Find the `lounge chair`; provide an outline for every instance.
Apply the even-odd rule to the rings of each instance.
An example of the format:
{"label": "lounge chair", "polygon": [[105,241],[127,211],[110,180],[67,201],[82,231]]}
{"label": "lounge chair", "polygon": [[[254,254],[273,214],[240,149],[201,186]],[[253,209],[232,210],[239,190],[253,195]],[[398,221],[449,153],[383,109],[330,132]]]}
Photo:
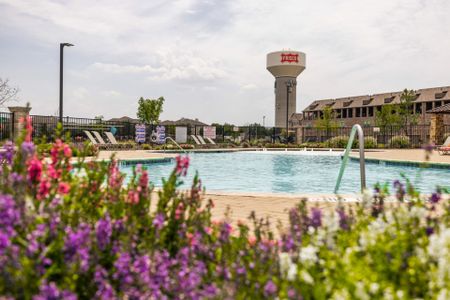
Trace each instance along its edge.
{"label": "lounge chair", "polygon": [[200,142],[202,145],[206,145],[206,143],[203,138],[202,136],[198,135],[197,138]]}
{"label": "lounge chair", "polygon": [[98,131],[92,131],[92,132],[97,140],[98,140],[100,145],[105,148],[109,149],[110,148],[118,148],[118,144],[116,145],[115,145],[111,143],[106,143],[101,136]]}
{"label": "lounge chair", "polygon": [[215,141],[208,137],[204,138],[212,144],[215,145],[217,144],[214,142]]}
{"label": "lounge chair", "polygon": [[449,155],[450,153],[450,135],[445,141],[443,145],[437,147],[437,150],[440,155]]}
{"label": "lounge chair", "polygon": [[84,132],[90,141],[93,145],[99,145],[99,144],[92,135],[89,131],[84,130]]}
{"label": "lounge chair", "polygon": [[129,148],[133,145],[126,144],[122,144],[118,143],[114,136],[111,132],[105,132],[106,137],[107,137],[111,144],[117,146],[119,148]]}
{"label": "lounge chair", "polygon": [[197,145],[201,145],[201,144],[195,135],[191,135],[191,137]]}

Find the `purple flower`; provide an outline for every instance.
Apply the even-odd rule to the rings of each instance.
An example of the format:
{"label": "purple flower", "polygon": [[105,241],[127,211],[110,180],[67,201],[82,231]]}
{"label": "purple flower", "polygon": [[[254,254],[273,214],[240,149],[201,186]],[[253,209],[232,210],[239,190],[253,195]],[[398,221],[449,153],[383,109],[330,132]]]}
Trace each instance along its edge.
{"label": "purple flower", "polygon": [[122,289],[129,285],[133,282],[133,278],[130,270],[131,258],[130,254],[125,252],[126,253],[121,253],[118,258],[114,264],[116,271],[113,275],[113,278],[120,281]]}
{"label": "purple flower", "polygon": [[264,295],[267,297],[274,295],[277,291],[277,286],[272,282],[274,281],[270,280],[265,284],[264,289]]}
{"label": "purple flower", "polygon": [[96,226],[96,234],[98,245],[100,249],[100,250],[104,250],[106,247],[110,242],[112,234],[112,226],[110,218],[108,214],[106,214],[104,218],[99,219]]}
{"label": "purple flower", "polygon": [[158,213],[154,218],[152,223],[155,227],[158,230],[162,229],[164,225],[165,218],[163,213]]}
{"label": "purple flower", "polygon": [[14,145],[11,141],[7,141],[4,145],[3,148],[6,150],[0,154],[0,160],[4,160],[7,164],[11,165],[14,155]]}
{"label": "purple flower", "polygon": [[10,240],[8,235],[0,230],[0,255],[3,255],[4,250],[10,246],[11,244]]}
{"label": "purple flower", "polygon": [[89,255],[90,233],[90,229],[88,225],[83,223],[78,226],[77,231],[73,231],[70,227],[66,229],[67,234],[64,243],[64,251],[65,257],[67,261],[73,263],[79,261],[82,271],[87,271],[89,264]]}
{"label": "purple flower", "polygon": [[348,230],[349,228],[349,218],[347,214],[346,214],[344,209],[342,208],[341,208],[337,210],[337,212],[339,216],[339,220],[340,228],[344,230]]}
{"label": "purple flower", "polygon": [[406,193],[404,186],[399,180],[395,180],[393,184],[394,188],[397,189],[396,196],[398,200],[403,200],[404,197]]}
{"label": "purple flower", "polygon": [[20,223],[20,213],[12,196],[8,195],[0,195],[0,229],[2,229],[4,233],[8,234],[10,236],[14,236],[15,232],[14,227]]}
{"label": "purple flower", "polygon": [[441,199],[441,194],[439,193],[434,193],[431,195],[430,202],[434,204],[438,203]]}
{"label": "purple flower", "polygon": [[22,151],[25,157],[29,157],[33,155],[35,151],[35,147],[33,143],[31,142],[23,142],[21,146]]}
{"label": "purple flower", "polygon": [[77,296],[71,292],[66,290],[62,291],[60,291],[54,282],[50,282],[48,285],[46,281],[43,281],[40,287],[40,291],[39,295],[34,296],[32,300],[60,300],[58,299],[65,300],[76,300]]}
{"label": "purple flower", "polygon": [[427,236],[429,236],[433,234],[434,232],[434,231],[433,227],[430,227],[430,226],[426,228],[426,232]]}
{"label": "purple flower", "polygon": [[94,279],[95,282],[97,286],[96,298],[104,300],[117,299],[115,292],[111,285],[108,281],[108,274],[105,269],[101,267],[97,267],[95,272]]}
{"label": "purple flower", "polygon": [[320,208],[312,208],[311,213],[311,225],[315,228],[317,228],[321,226],[321,222],[322,212]]}

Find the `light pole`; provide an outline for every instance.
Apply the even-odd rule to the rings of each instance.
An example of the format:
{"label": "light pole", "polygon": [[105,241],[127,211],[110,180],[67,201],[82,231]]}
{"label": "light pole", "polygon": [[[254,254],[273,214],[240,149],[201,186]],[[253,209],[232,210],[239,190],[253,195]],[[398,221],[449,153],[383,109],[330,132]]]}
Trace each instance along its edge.
{"label": "light pole", "polygon": [[59,93],[59,121],[62,125],[63,121],[63,50],[65,46],[70,47],[75,45],[68,43],[60,43],[60,74]]}
{"label": "light pole", "polygon": [[263,116],[263,127],[265,127],[265,120],[266,116]]}

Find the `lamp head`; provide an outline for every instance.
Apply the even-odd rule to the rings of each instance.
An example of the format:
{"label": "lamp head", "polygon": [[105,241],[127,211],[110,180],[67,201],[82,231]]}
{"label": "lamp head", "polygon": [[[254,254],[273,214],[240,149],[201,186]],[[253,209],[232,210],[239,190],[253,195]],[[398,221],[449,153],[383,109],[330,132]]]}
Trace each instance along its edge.
{"label": "lamp head", "polygon": [[65,46],[70,47],[75,46],[73,44],[69,43],[62,43],[60,44],[64,47]]}

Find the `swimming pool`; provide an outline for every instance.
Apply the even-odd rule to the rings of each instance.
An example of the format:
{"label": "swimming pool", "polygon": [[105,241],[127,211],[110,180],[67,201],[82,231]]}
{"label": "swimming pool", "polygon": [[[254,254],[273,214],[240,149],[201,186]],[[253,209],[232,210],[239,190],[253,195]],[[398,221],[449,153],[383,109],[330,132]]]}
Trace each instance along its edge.
{"label": "swimming pool", "polygon": [[[182,187],[189,187],[197,170],[203,184],[207,191],[241,192],[303,194],[313,193],[320,194],[328,194],[333,192],[341,162],[340,153],[334,153],[275,151],[249,151],[245,152],[211,153],[189,153],[191,165]],[[437,185],[444,186],[450,186],[450,169],[421,169],[416,167],[384,165],[369,163],[366,165],[367,187],[373,187],[376,182],[383,183],[387,182],[391,184],[395,179],[402,179],[401,174],[407,176],[422,193],[430,193],[434,191]],[[341,184],[340,193],[354,193],[360,190],[359,163],[353,161],[349,161]],[[150,181],[156,186],[161,186],[161,178],[168,176],[173,169],[175,162],[169,163],[154,163],[146,166],[149,171]],[[131,165],[121,167],[123,172],[130,174],[132,169]]]}

